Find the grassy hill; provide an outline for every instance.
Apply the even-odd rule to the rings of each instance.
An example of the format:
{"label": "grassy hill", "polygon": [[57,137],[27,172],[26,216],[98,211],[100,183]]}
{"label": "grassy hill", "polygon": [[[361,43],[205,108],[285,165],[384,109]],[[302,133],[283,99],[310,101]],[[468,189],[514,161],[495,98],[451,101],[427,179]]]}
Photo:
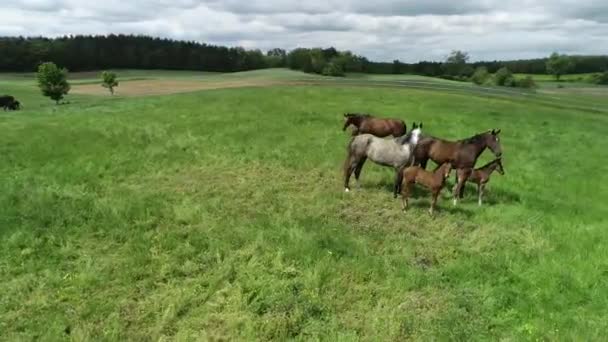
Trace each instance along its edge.
{"label": "grassy hill", "polygon": [[[587,93],[584,102],[574,94],[488,94],[471,86],[418,86],[404,79],[352,78],[318,81],[315,77],[286,70],[227,75],[132,73],[136,78],[193,78],[285,80],[285,84],[140,97],[70,95],[70,105],[56,106],[40,96],[33,82],[0,76],[1,92],[15,94],[26,105],[22,112],[0,112],[0,331],[6,340],[90,340],[193,339],[462,340],[601,340],[608,329],[608,256],[606,252],[608,183],[605,141],[608,113],[603,97]],[[464,138],[490,128],[501,128],[506,176],[495,175],[488,186],[486,205],[478,208],[472,186],[462,204],[454,208],[445,189],[435,218],[428,216],[429,194],[418,190],[407,215],[390,193],[393,172],[370,163],[363,168],[361,189],[345,194],[342,187],[341,169],[349,136],[341,130],[343,111],[369,112],[424,123],[425,133],[450,139]],[[492,158],[486,151],[478,165]]]}

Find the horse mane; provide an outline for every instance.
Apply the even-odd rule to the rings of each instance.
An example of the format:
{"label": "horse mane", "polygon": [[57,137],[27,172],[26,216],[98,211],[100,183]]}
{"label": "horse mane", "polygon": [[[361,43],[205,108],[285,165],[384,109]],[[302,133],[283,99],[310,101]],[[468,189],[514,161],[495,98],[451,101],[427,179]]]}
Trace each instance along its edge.
{"label": "horse mane", "polygon": [[484,132],[475,135],[471,137],[460,140],[459,142],[466,144],[475,144],[483,142],[483,140],[486,134],[488,134],[488,132]]}
{"label": "horse mane", "polygon": [[401,136],[394,138],[395,142],[401,145],[405,144],[407,142],[411,139],[412,131],[409,132]]}
{"label": "horse mane", "polygon": [[476,169],[479,170],[487,168],[496,163],[500,161],[499,160],[502,158],[495,158],[495,159]]}
{"label": "horse mane", "polygon": [[368,118],[372,117],[372,115],[365,113],[346,113],[347,118],[348,117],[363,118]]}

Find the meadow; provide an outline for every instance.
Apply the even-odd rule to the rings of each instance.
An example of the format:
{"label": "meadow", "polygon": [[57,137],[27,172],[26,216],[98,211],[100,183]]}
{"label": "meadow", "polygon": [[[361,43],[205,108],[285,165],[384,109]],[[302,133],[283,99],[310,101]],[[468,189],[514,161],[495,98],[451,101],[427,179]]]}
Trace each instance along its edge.
{"label": "meadow", "polygon": [[[0,74],[0,92],[15,95],[24,105],[22,112],[0,112],[0,340],[368,340],[603,340],[608,332],[608,252],[603,243],[608,237],[608,175],[606,141],[608,122],[607,88],[526,92],[482,88],[467,84],[417,77],[351,75],[345,79],[324,79],[283,69],[230,74],[128,71],[114,98],[99,86],[99,93],[78,91],[95,82],[90,74],[78,75],[67,104],[57,106],[39,94],[31,75]],[[505,176],[494,175],[488,186],[484,206],[478,207],[472,185],[460,205],[453,207],[444,189],[435,218],[428,215],[429,193],[418,190],[406,215],[391,194],[393,171],[368,163],[362,171],[362,188],[344,194],[341,173],[349,137],[341,128],[344,111],[368,112],[423,123],[425,133],[449,139],[462,139],[491,128],[501,128]],[[129,79],[162,88],[159,95],[128,93]],[[200,82],[203,86],[174,94],[165,82]],[[478,166],[493,158],[485,151]]]}

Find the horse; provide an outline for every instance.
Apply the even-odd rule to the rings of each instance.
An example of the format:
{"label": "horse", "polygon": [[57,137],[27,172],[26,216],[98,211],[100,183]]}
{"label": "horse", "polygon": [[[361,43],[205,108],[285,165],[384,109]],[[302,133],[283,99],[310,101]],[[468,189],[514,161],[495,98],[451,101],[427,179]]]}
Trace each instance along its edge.
{"label": "horse", "polygon": [[19,109],[20,105],[19,103],[13,96],[9,95],[2,95],[4,96],[0,96],[0,107],[2,107],[5,111],[8,110],[15,110]]}
{"label": "horse", "polygon": [[429,214],[433,215],[438,196],[445,185],[446,180],[449,176],[451,171],[451,164],[448,162],[443,164],[433,172],[427,171],[419,166],[414,166],[408,167],[403,170],[402,199],[402,210],[406,213],[408,206],[408,199],[414,185],[415,184],[419,184],[431,190],[432,198]]}
{"label": "horse", "polygon": [[371,134],[362,134],[353,137],[349,143],[347,149],[347,157],[344,166],[344,179],[345,193],[350,191],[349,183],[350,177],[354,171],[357,184],[359,186],[359,179],[362,168],[368,158],[378,165],[392,167],[396,170],[401,170],[404,166],[413,164],[413,151],[421,135],[422,123],[419,126],[414,122],[412,131],[400,137],[388,139],[379,138]]}
{"label": "horse", "polygon": [[13,103],[8,106],[8,109],[11,110],[19,110],[21,109],[21,105],[19,101],[15,100]]}
{"label": "horse", "polygon": [[492,161],[488,163],[483,166],[473,170],[467,181],[477,184],[478,200],[478,205],[481,206],[482,204],[482,198],[485,188],[486,184],[489,182],[491,174],[496,170],[499,174],[503,175],[505,174],[503,166],[500,158],[497,158]]}
{"label": "horse", "polygon": [[343,128],[344,132],[348,126],[353,125],[355,128],[352,133],[352,137],[361,134],[372,134],[378,137],[386,137],[390,135],[394,137],[399,137],[406,134],[406,125],[404,121],[400,119],[386,118],[380,118],[372,116],[368,114],[350,113],[345,113],[344,118],[345,122]]}
{"label": "horse", "polygon": [[[421,138],[414,151],[415,165],[419,165],[425,170],[429,158],[438,165],[436,169],[445,162],[450,162],[453,169],[457,169],[457,181],[453,189],[454,200],[454,205],[458,204],[458,199],[463,197],[464,185],[472,172],[476,161],[483,151],[488,147],[498,159],[502,154],[502,150],[499,137],[500,129],[493,129],[475,135],[469,138],[456,141],[450,141],[428,136]],[[395,191],[394,195],[396,199],[402,179],[401,178],[402,173],[398,171],[395,187]]]}

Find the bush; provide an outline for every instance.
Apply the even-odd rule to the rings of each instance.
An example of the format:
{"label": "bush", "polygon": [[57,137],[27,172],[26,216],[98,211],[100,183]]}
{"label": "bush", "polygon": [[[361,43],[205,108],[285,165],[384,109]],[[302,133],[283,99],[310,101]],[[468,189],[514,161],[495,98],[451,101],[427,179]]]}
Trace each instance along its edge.
{"label": "bush", "polygon": [[513,76],[513,75],[509,69],[505,67],[502,67],[495,73],[494,78],[495,84],[499,86],[506,86],[510,87],[516,85],[516,82]]}
{"label": "bush", "polygon": [[600,73],[592,75],[592,82],[596,84],[603,85],[608,85],[608,70],[607,70],[602,73]]}
{"label": "bush", "polygon": [[114,96],[114,88],[118,86],[119,84],[116,74],[112,72],[107,71],[103,71],[101,75],[102,81],[102,87],[107,88],[108,88],[112,96],[113,94]]}
{"label": "bush", "polygon": [[464,82],[468,81],[468,79],[466,76],[462,76],[444,75],[437,76],[443,79],[455,81]]}
{"label": "bush", "polygon": [[490,77],[490,75],[487,68],[482,66],[477,68],[471,77],[472,82],[478,85],[482,85],[487,83],[487,81]]}
{"label": "bush", "polygon": [[536,84],[534,80],[531,76],[527,76],[523,78],[518,80],[517,79],[516,85],[517,87],[529,89],[536,88]]}
{"label": "bush", "polygon": [[328,76],[344,76],[344,71],[341,65],[341,64],[336,61],[332,61],[328,63],[327,63],[325,67],[323,68],[322,73],[323,75]]}
{"label": "bush", "polygon": [[69,92],[70,86],[67,80],[67,69],[63,68],[61,69],[51,62],[39,64],[37,76],[38,84],[44,96],[50,97],[52,99],[58,104],[61,99]]}

